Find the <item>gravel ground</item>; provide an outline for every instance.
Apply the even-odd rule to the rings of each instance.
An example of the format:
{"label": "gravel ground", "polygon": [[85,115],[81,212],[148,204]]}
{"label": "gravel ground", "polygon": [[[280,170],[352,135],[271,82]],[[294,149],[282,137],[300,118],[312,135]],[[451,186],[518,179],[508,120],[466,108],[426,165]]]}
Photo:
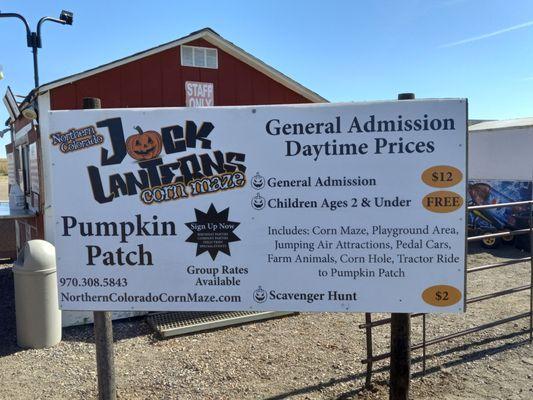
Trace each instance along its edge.
{"label": "gravel ground", "polygon": [[[388,398],[386,361],[375,365],[374,385],[371,390],[362,390],[365,367],[359,362],[365,355],[365,334],[357,326],[365,319],[363,314],[306,313],[289,317],[182,337],[160,340],[153,334],[143,318],[114,323],[118,394],[120,399],[379,399]],[[451,340],[428,348],[427,374],[421,375],[420,351],[413,352],[412,399],[533,399],[533,352],[527,333],[529,320],[523,319],[464,337]],[[50,349],[38,350],[21,350],[16,346],[11,265],[2,265],[0,272],[0,399],[88,399],[97,397],[96,386],[95,353],[92,326],[65,328],[62,343]],[[428,315],[428,339],[529,310],[529,291],[474,304],[462,315]],[[529,262],[517,265],[470,274],[468,286],[469,297],[529,283]],[[497,260],[527,256],[516,249],[508,247],[488,253],[476,247],[469,256],[469,266],[491,263]],[[387,350],[390,338],[388,326],[375,329],[374,337],[375,353]],[[421,339],[421,318],[413,319],[413,343]]]}

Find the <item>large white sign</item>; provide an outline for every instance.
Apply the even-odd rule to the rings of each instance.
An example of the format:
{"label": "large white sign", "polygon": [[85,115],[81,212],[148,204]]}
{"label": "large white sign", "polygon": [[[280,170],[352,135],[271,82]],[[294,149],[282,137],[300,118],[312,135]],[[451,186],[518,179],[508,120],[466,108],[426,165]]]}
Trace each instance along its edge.
{"label": "large white sign", "polygon": [[236,310],[412,312],[457,312],[464,311],[466,118],[466,100],[419,100],[394,102],[184,109],[127,109],[60,111],[50,113],[50,136],[45,145],[50,146],[60,304],[65,310]]}

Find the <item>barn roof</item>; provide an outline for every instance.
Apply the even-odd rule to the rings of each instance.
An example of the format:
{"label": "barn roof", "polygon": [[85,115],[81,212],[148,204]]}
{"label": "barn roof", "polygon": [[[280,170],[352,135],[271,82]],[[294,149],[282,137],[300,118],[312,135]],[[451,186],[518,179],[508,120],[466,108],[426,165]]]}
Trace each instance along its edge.
{"label": "barn roof", "polygon": [[327,100],[316,93],[300,84],[284,74],[265,63],[221,36],[210,28],[204,28],[181,38],[114,61],[82,72],[58,79],[42,85],[38,89],[39,92],[44,92],[52,89],[102,72],[152,55],[181,45],[199,39],[203,39],[271,78],[276,81],[313,102],[327,102]]}

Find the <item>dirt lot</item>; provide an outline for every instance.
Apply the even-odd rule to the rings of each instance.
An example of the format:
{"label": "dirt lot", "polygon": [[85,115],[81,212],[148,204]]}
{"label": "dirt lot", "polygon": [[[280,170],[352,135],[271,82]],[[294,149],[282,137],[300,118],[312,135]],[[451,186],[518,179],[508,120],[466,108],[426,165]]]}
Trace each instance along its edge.
{"label": "dirt lot", "polygon": [[[120,399],[382,399],[388,398],[386,362],[377,364],[373,390],[361,391],[364,381],[364,366],[358,361],[365,356],[365,335],[358,327],[365,317],[360,314],[306,314],[161,341],[153,334],[142,318],[114,324],[118,393]],[[533,399],[533,348],[527,339],[528,319],[522,319],[485,331],[430,347],[427,375],[421,376],[420,351],[414,352],[412,399]],[[11,267],[5,264],[0,271],[0,399],[81,399],[96,398],[96,374],[92,326],[64,329],[64,341],[54,348],[43,350],[22,350],[17,348],[15,336]],[[503,317],[527,311],[529,306],[529,291],[473,304],[465,315],[429,316],[428,339]],[[469,275],[468,289],[469,297],[529,283],[529,262]],[[527,256],[518,250],[508,247],[489,254],[475,247],[469,258],[470,266],[492,263],[496,260]],[[387,349],[390,338],[388,326],[376,330],[375,341],[378,353]],[[419,318],[413,320],[413,341],[418,342],[421,337]]]}

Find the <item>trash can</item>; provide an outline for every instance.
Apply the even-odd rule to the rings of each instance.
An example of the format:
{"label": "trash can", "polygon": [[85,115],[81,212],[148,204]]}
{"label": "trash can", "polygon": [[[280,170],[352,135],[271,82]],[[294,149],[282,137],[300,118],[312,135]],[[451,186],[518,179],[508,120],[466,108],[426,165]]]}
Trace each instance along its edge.
{"label": "trash can", "polygon": [[61,312],[58,307],[58,297],[56,275],[55,249],[53,245],[43,240],[32,240],[27,242],[19,254],[13,268],[14,278],[17,340],[19,346],[25,348],[43,348],[53,346],[61,341]]}

